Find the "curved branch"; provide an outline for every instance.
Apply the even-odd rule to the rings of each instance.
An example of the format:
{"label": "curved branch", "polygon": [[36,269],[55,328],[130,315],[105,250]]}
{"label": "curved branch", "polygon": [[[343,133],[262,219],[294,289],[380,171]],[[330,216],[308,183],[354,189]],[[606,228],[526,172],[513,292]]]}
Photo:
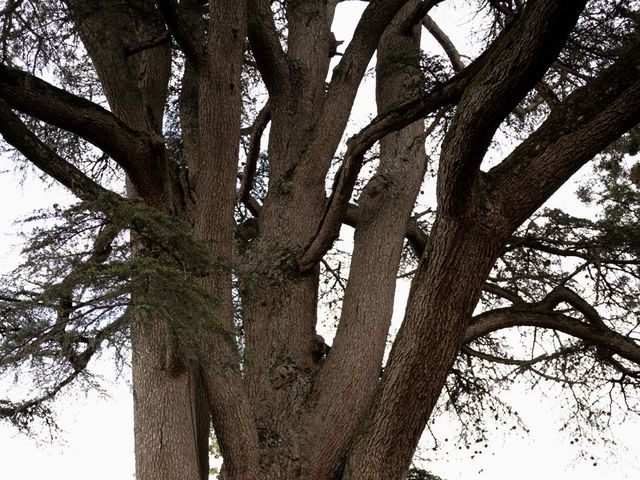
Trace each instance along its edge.
{"label": "curved branch", "polygon": [[316,126],[313,141],[300,163],[299,174],[305,178],[315,178],[318,182],[323,182],[338,147],[351,112],[352,105],[367,67],[385,30],[400,10],[410,0],[380,0],[369,3],[361,16],[353,36],[337,66],[333,70],[321,114]]}
{"label": "curved branch", "polygon": [[26,126],[4,101],[0,98],[0,133],[4,139],[21,153],[36,167],[56,180],[67,188],[81,199],[93,199],[102,195],[117,195],[101,186],[90,178],[77,168],[65,160],[39,139]]}
{"label": "curved branch", "polygon": [[145,132],[133,130],[109,111],[90,101],[67,92],[35,76],[21,70],[0,64],[0,96],[11,108],[78,135],[111,156],[124,170],[135,178],[137,174],[142,174],[143,166],[161,140]]}
{"label": "curved branch", "polygon": [[313,267],[331,246],[339,233],[340,226],[347,209],[349,200],[359,173],[365,153],[379,140],[389,133],[396,131],[445,106],[455,103],[461,96],[474,75],[481,67],[483,60],[479,58],[458,75],[454,76],[447,82],[436,87],[429,93],[390,110],[376,117],[370,124],[348,140],[346,153],[342,164],[336,175],[330,197],[316,235],[299,260],[300,270],[305,271]]}
{"label": "curved branch", "polygon": [[460,73],[465,67],[461,60],[460,54],[451,40],[445,33],[429,15],[426,15],[422,20],[422,24],[441,46],[447,55],[455,72]]}
{"label": "curved branch", "polygon": [[465,345],[462,347],[461,351],[466,354],[488,362],[521,367],[517,370],[522,370],[544,361],[551,360],[578,352],[584,349],[585,345],[574,345],[560,349],[550,354],[543,354],[532,358],[526,359],[508,358],[482,352]]}
{"label": "curved branch", "polygon": [[519,326],[541,327],[555,330],[575,337],[604,348],[628,360],[640,364],[640,346],[630,339],[608,328],[589,324],[569,316],[554,311],[511,308],[512,307],[486,312],[475,317],[464,335],[464,342],[468,343],[490,333],[507,328]]}

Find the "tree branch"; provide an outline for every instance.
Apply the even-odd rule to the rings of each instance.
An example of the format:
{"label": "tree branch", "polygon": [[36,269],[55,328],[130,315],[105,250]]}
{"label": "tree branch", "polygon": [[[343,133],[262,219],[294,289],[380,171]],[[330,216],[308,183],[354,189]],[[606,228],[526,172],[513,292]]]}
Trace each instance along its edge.
{"label": "tree branch", "polygon": [[21,153],[35,166],[62,184],[81,199],[92,199],[105,194],[112,195],[116,194],[102,187],[87,176],[77,168],[66,161],[40,140],[26,126],[4,101],[0,98],[0,132],[6,141],[14,147]]}
{"label": "tree branch", "polygon": [[470,203],[472,190],[477,184],[480,164],[497,128],[504,119],[539,80],[555,59],[564,45],[587,0],[573,0],[561,2],[554,0],[540,0],[528,3],[525,10],[512,25],[504,30],[494,43],[491,54],[458,105],[452,124],[444,139],[440,161],[437,187],[438,205],[442,212],[457,214],[465,210]]}
{"label": "tree branch", "polygon": [[544,354],[528,359],[507,358],[483,352],[481,352],[466,345],[462,347],[461,351],[466,354],[488,362],[515,366],[519,367],[518,370],[523,370],[536,364],[542,362],[559,358],[565,355],[569,355],[580,351],[584,349],[584,345],[574,345],[560,349],[550,354]]}
{"label": "tree branch", "polygon": [[350,115],[353,102],[367,67],[383,33],[398,12],[410,0],[381,0],[374,2],[370,2],[359,21],[353,36],[337,66],[333,70],[320,117],[315,128],[315,135],[311,144],[306,150],[307,154],[302,159],[296,173],[303,178],[313,178],[322,183],[326,176]]}
{"label": "tree branch", "polygon": [[127,320],[127,315],[126,311],[123,315],[98,331],[94,337],[89,341],[84,351],[71,362],[73,368],[72,372],[59,382],[57,382],[55,386],[36,398],[18,403],[0,400],[0,418],[10,418],[20,416],[30,417],[37,416],[39,410],[42,404],[52,399],[65,387],[74,381],[78,376],[84,372],[89,361],[107,338],[123,328]]}
{"label": "tree branch", "polygon": [[442,47],[449,59],[455,72],[458,73],[462,71],[465,67],[461,60],[460,55],[452,41],[430,16],[426,15],[422,20],[422,24]]}
{"label": "tree branch", "polygon": [[552,329],[570,335],[611,351],[630,361],[640,364],[640,346],[630,339],[608,328],[604,328],[586,323],[566,315],[551,311],[545,310],[524,309],[509,307],[509,308],[493,310],[474,317],[464,336],[464,342],[468,343],[488,334],[499,330],[518,326],[523,327],[536,327]]}
{"label": "tree branch", "polygon": [[133,130],[107,110],[92,102],[58,88],[24,71],[4,65],[0,65],[0,97],[12,108],[80,136],[102,150],[110,156],[128,173],[134,178],[143,174],[144,168],[161,140],[145,132]]}
{"label": "tree branch", "polygon": [[200,67],[205,60],[204,51],[204,46],[199,44],[198,40],[192,33],[193,29],[185,19],[183,9],[190,7],[187,2],[182,2],[178,5],[174,0],[156,0],[156,3],[169,30],[182,50],[189,62],[196,68]]}
{"label": "tree branch", "polygon": [[268,101],[256,118],[251,128],[250,139],[245,168],[241,178],[241,184],[237,196],[239,201],[243,202],[255,217],[258,217],[259,207],[256,201],[252,199],[250,193],[254,182],[262,137],[264,131],[271,119],[271,106]]}
{"label": "tree branch", "polygon": [[488,177],[493,198],[503,212],[509,212],[508,217],[513,219],[512,228],[516,227],[528,217],[578,169],[604,148],[640,121],[640,39],[636,37],[621,54],[617,61],[584,86],[576,90],[554,109],[544,123],[525,141],[497,166],[490,170]]}
{"label": "tree branch", "polygon": [[320,224],[316,235],[299,260],[301,270],[305,271],[313,267],[331,246],[339,233],[340,225],[348,206],[348,202],[362,165],[364,155],[373,144],[391,132],[396,131],[433,112],[444,106],[453,104],[460,98],[469,83],[482,64],[483,59],[478,59],[462,72],[443,84],[437,86],[427,94],[397,107],[376,117],[370,124],[348,140],[346,153],[342,164],[335,177],[332,192],[328,201],[324,216]]}
{"label": "tree branch", "polygon": [[285,54],[280,43],[279,35],[276,28],[268,0],[247,0],[248,12],[248,39],[259,70],[271,97],[289,89],[289,73]]}

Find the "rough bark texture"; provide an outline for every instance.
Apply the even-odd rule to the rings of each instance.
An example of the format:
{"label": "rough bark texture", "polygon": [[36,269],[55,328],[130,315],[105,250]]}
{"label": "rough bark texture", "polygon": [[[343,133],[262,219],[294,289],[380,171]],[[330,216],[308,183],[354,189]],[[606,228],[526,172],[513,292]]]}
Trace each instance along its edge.
{"label": "rough bark texture", "polygon": [[[35,165],[84,199],[100,196],[107,191],[36,138],[15,112],[25,114],[77,135],[111,156],[127,175],[130,196],[188,224],[192,234],[209,245],[216,266],[199,281],[216,300],[216,312],[195,326],[188,353],[162,311],[138,317],[131,324],[137,480],[202,480],[208,477],[207,444],[212,427],[224,458],[222,479],[403,480],[422,432],[463,343],[501,328],[523,324],[552,328],[603,345],[627,359],[640,362],[640,347],[601,325],[581,323],[554,313],[551,303],[489,313],[470,320],[489,273],[513,231],[576,170],[640,120],[640,49],[635,38],[610,66],[557,104],[542,126],[487,174],[479,169],[498,126],[536,84],[558,56],[586,1],[531,0],[480,57],[464,67],[455,48],[432,20],[421,20],[438,1],[382,0],[369,2],[352,39],[326,83],[336,46],[330,27],[337,1],[286,1],[287,40],[284,49],[269,0],[87,2],[66,0],[69,14],[90,56],[109,104],[109,111],[13,67],[0,65],[0,133]],[[250,196],[260,143],[252,145],[251,166],[237,194],[242,112],[242,69],[248,43],[270,97],[252,132],[258,141],[269,122],[267,148],[268,192],[260,202]],[[343,221],[355,227],[352,260],[337,332],[330,353],[316,333],[320,261],[337,237]],[[410,216],[427,166],[424,118],[452,105],[457,107],[443,142],[438,168],[436,224],[427,236]],[[324,185],[345,128],[357,89],[377,48],[376,97],[379,116],[350,141],[329,198]],[[393,310],[397,271],[405,237],[420,257],[404,318],[382,374],[381,369]],[[180,80],[181,164],[167,154],[163,129],[173,47],[182,51],[185,64]],[[457,74],[427,90],[419,62],[420,29],[423,22],[447,50]],[[364,155],[379,140],[380,162],[353,206],[349,204]],[[239,201],[253,214],[251,234],[244,237],[234,215]],[[238,284],[241,320],[234,319],[233,280]],[[138,47],[170,34],[174,41]]]}

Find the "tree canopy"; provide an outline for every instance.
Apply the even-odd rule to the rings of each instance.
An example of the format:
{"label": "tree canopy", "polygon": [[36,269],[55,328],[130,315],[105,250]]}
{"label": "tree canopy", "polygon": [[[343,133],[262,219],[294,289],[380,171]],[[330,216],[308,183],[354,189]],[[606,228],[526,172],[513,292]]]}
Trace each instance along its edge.
{"label": "tree canopy", "polygon": [[[516,380],[540,386],[559,385],[572,406],[567,426],[589,442],[617,416],[638,411],[640,246],[640,3],[634,0],[373,0],[366,3],[351,39],[337,38],[331,28],[346,2],[331,0],[97,0],[7,0],[0,4],[0,133],[16,166],[35,169],[71,191],[78,203],[34,213],[22,265],[3,278],[0,288],[0,375],[18,383],[0,402],[0,417],[25,430],[38,418],[53,426],[55,397],[75,385],[93,388],[92,360],[108,349],[132,368],[137,479],[207,479],[210,432],[214,432],[223,460],[222,479],[425,479],[426,472],[407,469],[428,421],[444,411],[454,412],[461,425],[461,443],[482,442],[490,419],[516,415],[500,396]],[[583,219],[569,210],[543,206],[582,167],[590,170],[576,193],[592,214]],[[357,91],[372,77],[375,82],[375,117],[352,128]],[[435,14],[451,7],[450,16],[473,11],[473,27],[464,47]],[[411,284],[397,332],[391,328],[397,282]]]}

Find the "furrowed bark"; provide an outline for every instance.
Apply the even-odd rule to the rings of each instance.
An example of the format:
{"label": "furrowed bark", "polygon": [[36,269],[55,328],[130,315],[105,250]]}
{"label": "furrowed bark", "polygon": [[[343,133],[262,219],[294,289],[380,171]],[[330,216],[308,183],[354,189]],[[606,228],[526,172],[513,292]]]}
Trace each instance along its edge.
{"label": "furrowed bark", "polygon": [[[138,318],[132,327],[136,477],[140,480],[175,480],[180,479],[203,480],[207,459],[203,454],[206,445],[201,438],[208,435],[208,427],[203,434],[203,425],[208,423],[208,414],[202,406],[194,385],[198,377],[194,367],[181,361],[175,347],[177,342],[167,320],[161,314],[150,312],[148,316]],[[134,12],[120,2],[113,0],[102,0],[90,3],[73,0],[67,0],[67,5],[72,18],[95,67],[112,112],[132,129],[161,135],[163,114],[169,77],[170,45],[164,44],[131,56],[127,54],[127,47],[137,45],[164,32],[164,23],[155,9],[152,1],[143,1],[136,5],[138,9]],[[128,176],[130,194],[139,198],[149,205],[170,214],[181,215],[182,202],[176,189],[175,170],[162,145],[154,151],[153,157],[137,172]]]}
{"label": "furrowed bark", "polygon": [[408,468],[413,452],[440,393],[448,372],[462,343],[465,330],[486,278],[509,232],[505,220],[491,214],[492,207],[470,192],[476,181],[480,163],[496,128],[508,113],[537,81],[558,53],[585,2],[560,2],[541,0],[529,3],[525,12],[512,28],[498,38],[482,69],[466,90],[457,109],[455,118],[444,140],[438,175],[438,208],[435,227],[413,283],[404,320],[394,344],[376,397],[348,462],[346,479],[402,478]]}
{"label": "furrowed bark", "polygon": [[[77,0],[65,0],[66,4],[76,28],[91,59],[112,112],[132,129],[157,136],[162,134],[162,121],[166,99],[171,66],[170,57],[170,46],[168,42],[132,55],[127,54],[128,48],[165,33],[165,25],[152,0],[143,0],[134,5],[124,5],[116,0],[101,0],[89,3]],[[158,137],[151,147],[151,154],[142,162],[135,163],[137,170],[126,172],[137,195],[158,206],[171,205],[170,210],[179,209],[174,180],[174,170],[166,154],[162,140]]]}
{"label": "furrowed bark", "polygon": [[[329,478],[339,468],[363,413],[370,403],[378,381],[392,313],[397,272],[406,228],[426,167],[425,138],[424,122],[420,120],[399,131],[386,136],[380,141],[380,163],[378,169],[359,197],[358,222],[355,232],[353,253],[339,326],[329,355],[315,383],[311,399],[313,407],[304,422],[310,426],[305,451],[309,452],[309,469],[305,474],[305,478]],[[420,35],[417,27],[411,35],[404,35],[401,28],[402,20],[418,3],[414,1],[406,5],[381,38],[378,48],[376,87],[378,109],[383,112],[412,94],[425,81],[419,66],[420,50]]]}
{"label": "furrowed bark", "polygon": [[381,0],[368,5],[341,60],[333,72],[322,111],[320,115],[313,139],[301,161],[302,167],[298,173],[298,184],[303,189],[324,179],[345,128],[357,90],[371,58],[384,31],[400,9],[409,0]]}
{"label": "furrowed bark", "polygon": [[377,393],[360,427],[360,432],[350,453],[344,479],[401,479],[405,475],[424,427],[438,398],[447,375],[461,345],[468,320],[478,299],[483,284],[499,252],[501,228],[482,225],[471,219],[440,217],[429,239],[429,246],[413,280],[403,323],[395,341]]}

